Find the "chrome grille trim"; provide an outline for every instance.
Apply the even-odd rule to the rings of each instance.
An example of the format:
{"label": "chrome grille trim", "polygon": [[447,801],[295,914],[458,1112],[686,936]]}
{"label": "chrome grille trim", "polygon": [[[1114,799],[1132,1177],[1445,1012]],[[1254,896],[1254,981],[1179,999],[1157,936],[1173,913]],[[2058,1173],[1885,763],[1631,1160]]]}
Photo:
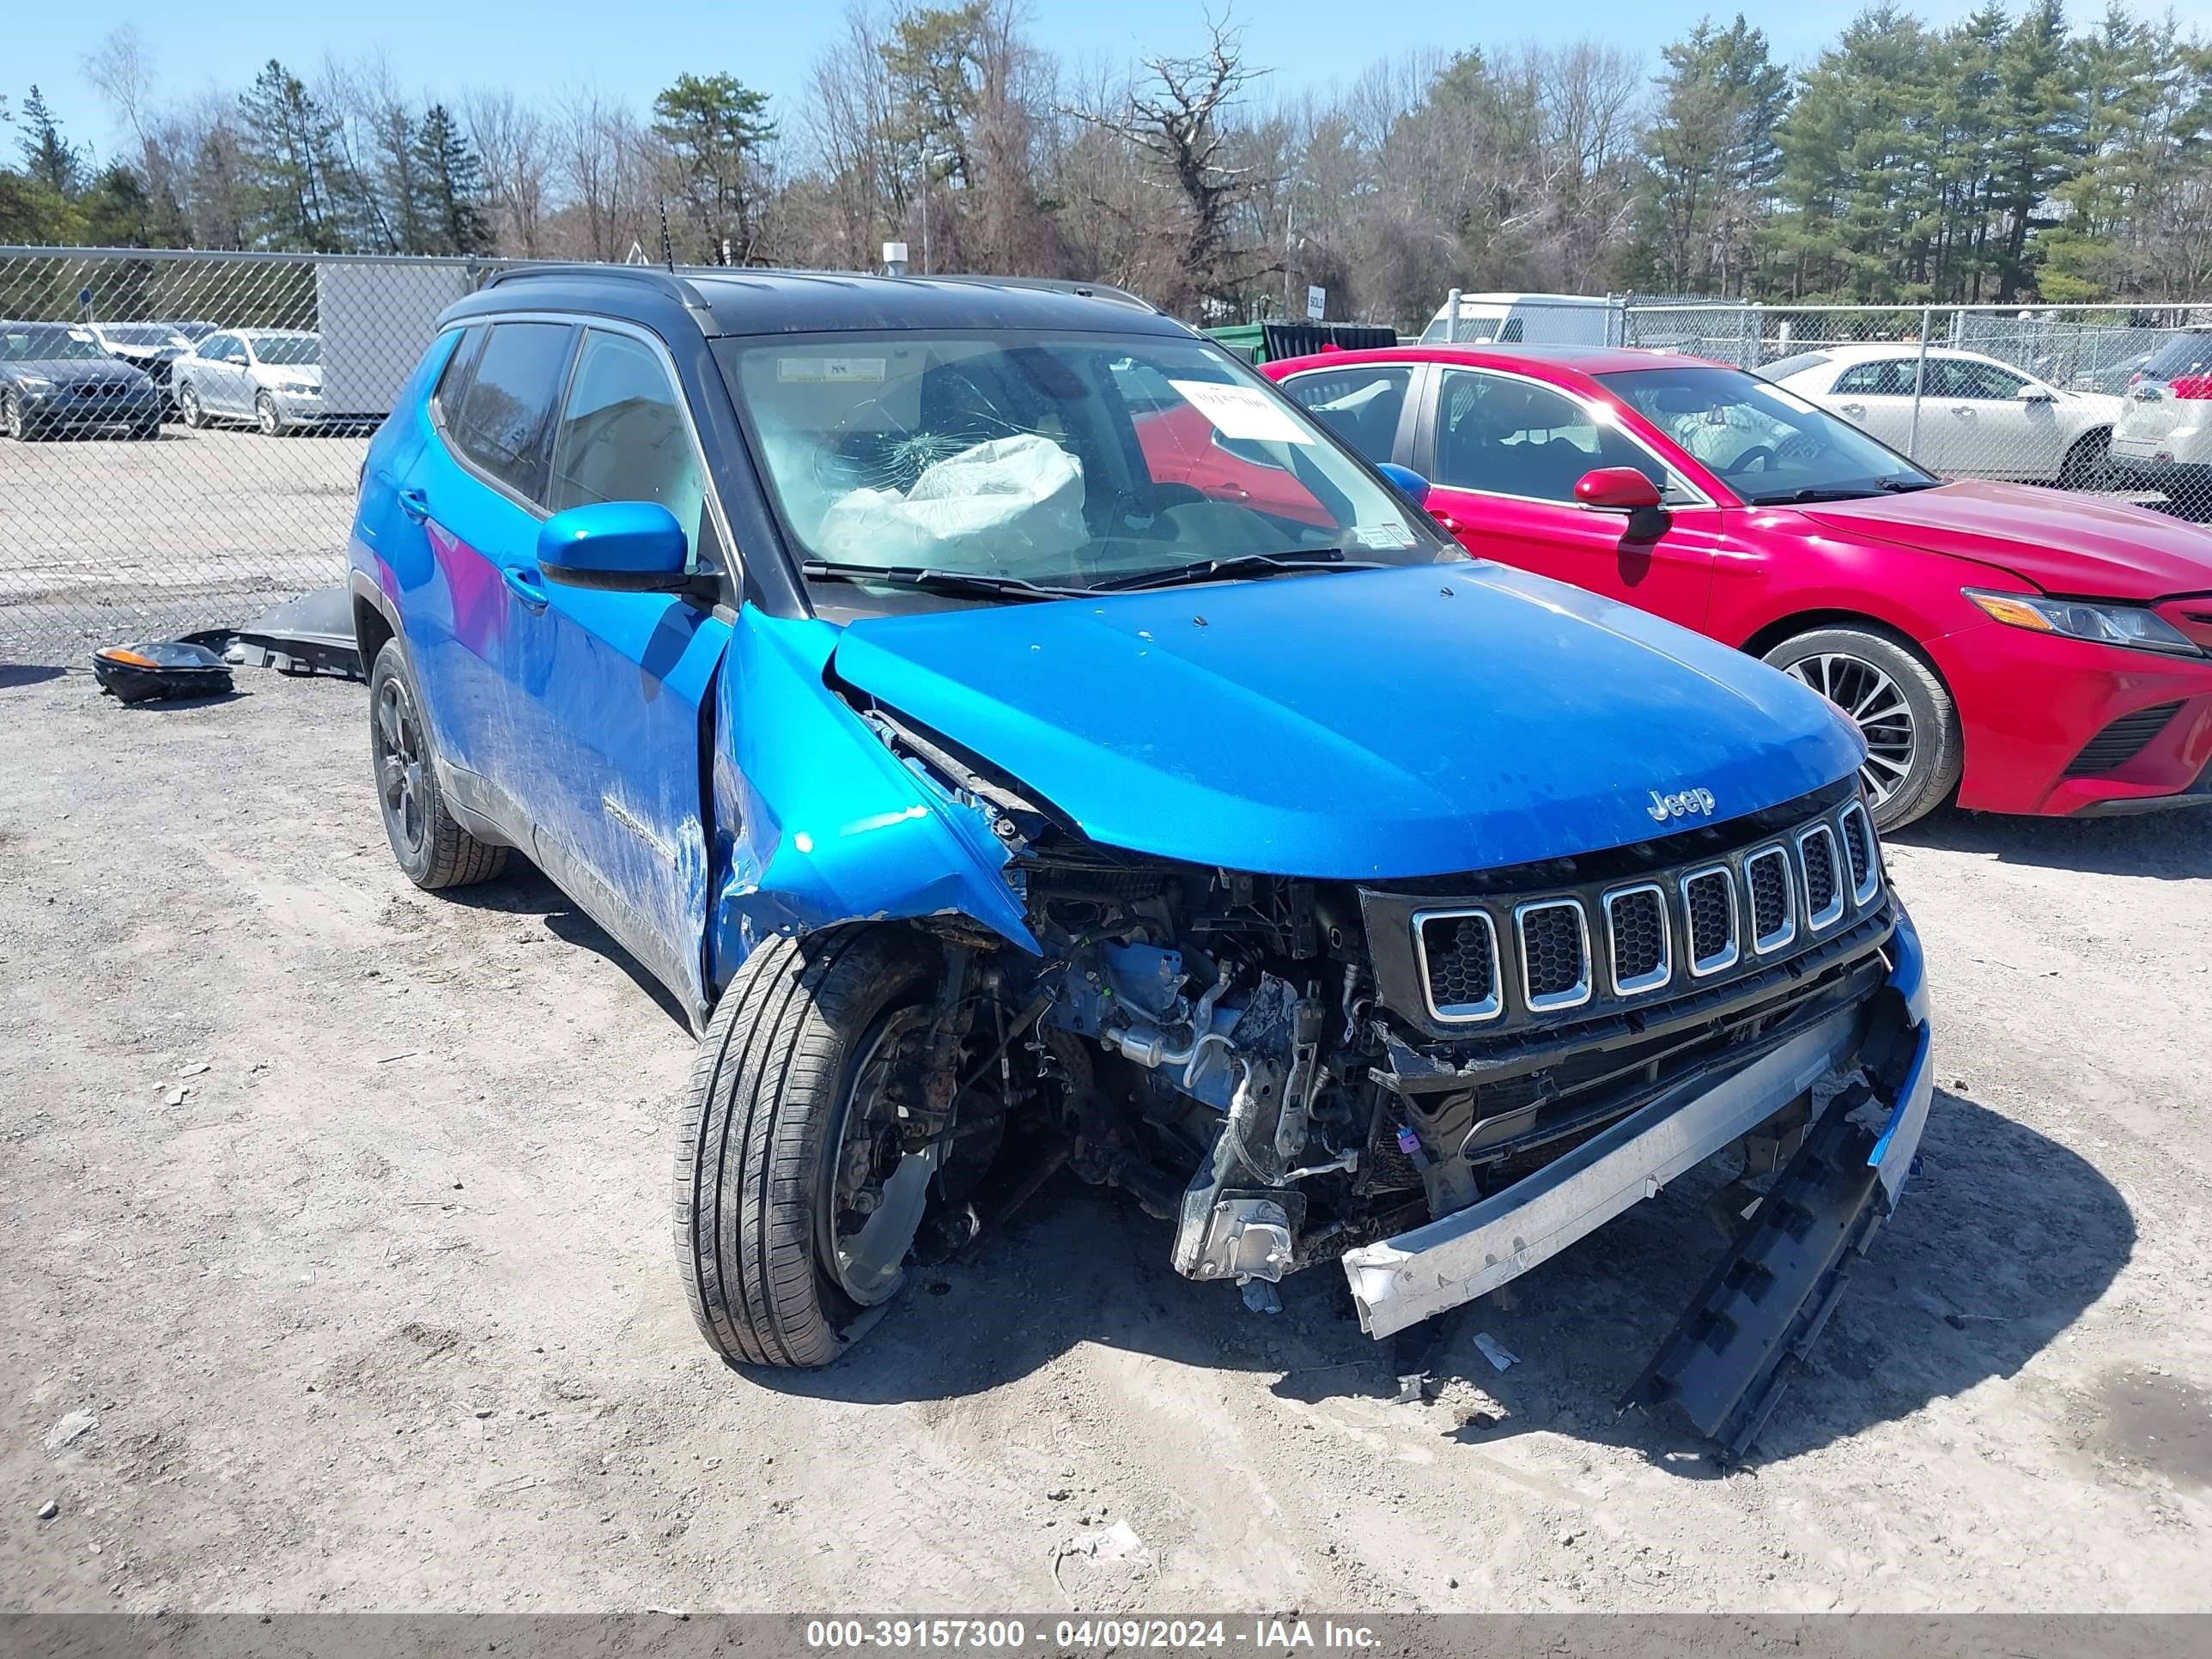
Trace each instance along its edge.
{"label": "chrome grille trim", "polygon": [[[1528,902],[1514,908],[1515,939],[1519,962],[1519,977],[1524,1006],[1530,1012],[1545,1012],[1578,1006],[1590,1000],[1593,985],[1588,916],[1581,902],[1571,897]],[[1576,925],[1580,970],[1576,984],[1563,991],[1537,996],[1530,988],[1528,923],[1529,917],[1553,910],[1565,910],[1572,914]]]}
{"label": "chrome grille trim", "polygon": [[[1803,869],[1808,922],[1812,931],[1817,934],[1843,919],[1847,908],[1845,895],[1850,881],[1837,837],[1826,823],[1821,822],[1800,831],[1796,837],[1800,863]],[[1814,843],[1825,843],[1831,893],[1830,902],[1816,914],[1811,910],[1814,885],[1811,874]]]}
{"label": "chrome grille trim", "polygon": [[[1479,908],[1422,909],[1414,913],[1412,921],[1418,968],[1429,1013],[1441,1024],[1480,1024],[1498,1018],[1504,1012],[1502,967],[1494,920],[1487,911]],[[1427,945],[1427,925],[1432,921],[1459,921],[1470,920],[1480,922],[1486,942],[1490,963],[1490,996],[1480,1003],[1438,1005],[1434,997],[1435,977],[1431,969]]]}
{"label": "chrome grille trim", "polygon": [[[1611,890],[1605,896],[1609,961],[1615,994],[1625,996],[1638,995],[1664,987],[1673,977],[1673,937],[1672,921],[1663,890],[1656,883],[1644,883]],[[1623,900],[1639,894],[1650,894],[1657,902],[1660,956],[1657,966],[1644,974],[1626,979],[1621,976],[1619,929],[1615,907]]]}
{"label": "chrome grille trim", "polygon": [[1855,823],[1865,854],[1866,871],[1863,879],[1846,860],[1844,869],[1852,884],[1852,896],[1855,908],[1864,908],[1880,892],[1882,878],[1879,846],[1869,816],[1863,804],[1856,800],[1847,805],[1838,817],[1846,848],[1851,844],[1853,828]]}
{"label": "chrome grille trim", "polygon": [[[1790,857],[1782,843],[1769,843],[1746,855],[1742,866],[1752,947],[1755,954],[1766,955],[1784,948],[1796,938],[1797,924],[1795,888]],[[1758,931],[1757,870],[1771,860],[1778,872],[1783,888],[1782,921],[1774,931],[1762,934]]]}
{"label": "chrome grille trim", "polygon": [[[1693,979],[1705,977],[1732,969],[1741,957],[1739,908],[1735,882],[1728,865],[1714,863],[1684,873],[1678,884],[1682,902],[1686,940],[1691,955],[1689,970]],[[1704,958],[1697,957],[1691,889],[1696,883],[1717,877],[1727,906],[1728,940],[1725,951]]]}

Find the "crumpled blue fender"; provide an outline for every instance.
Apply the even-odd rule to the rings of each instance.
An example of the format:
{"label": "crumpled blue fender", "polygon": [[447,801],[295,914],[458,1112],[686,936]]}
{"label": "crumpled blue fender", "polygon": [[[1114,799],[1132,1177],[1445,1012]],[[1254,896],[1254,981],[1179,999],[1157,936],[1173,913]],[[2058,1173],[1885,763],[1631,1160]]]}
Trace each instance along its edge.
{"label": "crumpled blue fender", "polygon": [[715,693],[710,759],[715,888],[709,911],[707,969],[717,994],[761,939],[850,921],[962,914],[1024,949],[1042,954],[1005,871],[1009,855],[979,807],[955,797],[902,761],[824,682],[824,672],[841,631],[826,621],[770,617],[748,605],[738,616]]}

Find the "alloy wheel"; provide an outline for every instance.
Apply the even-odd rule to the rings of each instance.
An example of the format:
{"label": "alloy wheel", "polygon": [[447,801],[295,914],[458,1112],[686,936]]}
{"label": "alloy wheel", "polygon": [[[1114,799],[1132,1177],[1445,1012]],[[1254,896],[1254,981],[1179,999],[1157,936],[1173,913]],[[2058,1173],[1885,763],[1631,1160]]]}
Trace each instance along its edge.
{"label": "alloy wheel", "polygon": [[10,394],[3,399],[0,399],[0,425],[3,425],[7,434],[12,440],[21,441],[24,435],[24,422],[20,401],[15,395]]}
{"label": "alloy wheel", "polygon": [[205,417],[202,404],[196,389],[188,385],[179,392],[179,417],[186,427],[197,429],[202,427]]}
{"label": "alloy wheel", "polygon": [[374,726],[375,765],[382,809],[390,829],[410,854],[421,851],[427,830],[423,746],[418,718],[404,686],[398,678],[386,678],[380,689]]}
{"label": "alloy wheel", "polygon": [[1789,664],[1783,671],[1821,695],[1855,724],[1868,744],[1868,756],[1859,770],[1877,808],[1883,805],[1911,776],[1915,761],[1918,734],[1914,715],[1901,688],[1887,672],[1865,659],[1841,653],[1822,653]]}

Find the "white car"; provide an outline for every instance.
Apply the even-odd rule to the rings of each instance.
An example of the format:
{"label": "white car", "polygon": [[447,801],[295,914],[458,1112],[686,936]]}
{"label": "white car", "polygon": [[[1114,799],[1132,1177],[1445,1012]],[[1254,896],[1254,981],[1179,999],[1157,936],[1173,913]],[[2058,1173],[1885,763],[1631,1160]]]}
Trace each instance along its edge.
{"label": "white car", "polygon": [[2212,332],[2194,330],[2177,334],[2146,358],[2129,387],[2112,445],[2114,464],[2123,476],[2160,488],[2188,507],[2201,507],[2212,495]]}
{"label": "white car", "polygon": [[172,367],[172,385],[179,415],[186,427],[201,428],[226,421],[251,421],[266,435],[280,435],[300,426],[319,424],[325,420],[319,335],[312,331],[270,329],[237,329],[210,334]]}
{"label": "white car", "polygon": [[[1915,342],[1822,346],[1767,365],[1757,371],[1762,377],[1841,416],[1939,475],[2055,483],[2066,488],[2103,488],[2109,476],[2108,459],[2124,399],[2104,393],[2061,390],[1992,356],[1942,347],[1922,350]],[[1922,376],[1917,426],[1914,416],[1916,378]]]}

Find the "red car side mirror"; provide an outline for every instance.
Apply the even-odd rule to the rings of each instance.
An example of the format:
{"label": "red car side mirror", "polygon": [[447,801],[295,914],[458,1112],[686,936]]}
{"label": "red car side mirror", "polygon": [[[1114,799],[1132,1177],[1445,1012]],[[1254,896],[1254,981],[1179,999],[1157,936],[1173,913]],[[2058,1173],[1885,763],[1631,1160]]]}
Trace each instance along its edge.
{"label": "red car side mirror", "polygon": [[1661,507],[1662,493],[1645,473],[1632,466],[1617,466],[1595,469],[1586,473],[1576,483],[1574,493],[1577,503],[1587,507],[1633,513]]}

